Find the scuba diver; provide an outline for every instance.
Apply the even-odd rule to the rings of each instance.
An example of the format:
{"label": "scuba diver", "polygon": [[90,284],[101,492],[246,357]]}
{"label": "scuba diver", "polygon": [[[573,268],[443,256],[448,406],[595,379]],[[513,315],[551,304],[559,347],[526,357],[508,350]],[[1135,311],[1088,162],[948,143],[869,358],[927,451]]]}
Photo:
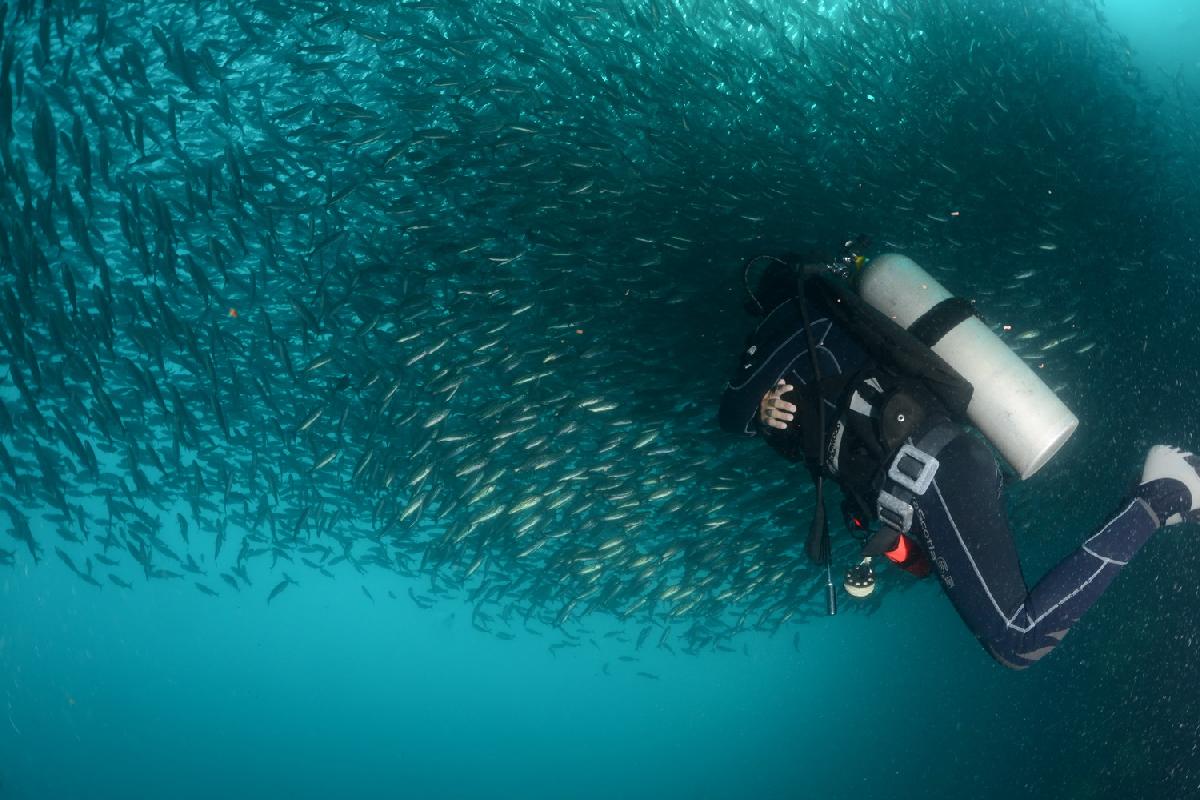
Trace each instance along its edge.
{"label": "scuba diver", "polygon": [[[843,586],[850,595],[863,598],[874,589],[873,559],[881,556],[920,578],[933,572],[968,628],[997,662],[1013,669],[1026,669],[1052,650],[1158,528],[1200,519],[1200,458],[1182,449],[1159,445],[1149,449],[1139,484],[1102,526],[1030,589],[1022,573],[1002,499],[1006,478],[988,440],[1019,479],[1031,476],[1057,452],[1079,423],[1072,413],[978,316],[970,303],[953,297],[908,257],[887,253],[867,262],[858,252],[866,243],[860,236],[834,260],[817,251],[749,259],[743,270],[748,312],[759,318],[720,401],[719,423],[726,431],[759,437],[788,460],[806,463],[816,486],[817,506],[806,548],[810,560],[825,565],[831,615],[837,611],[823,493],[824,478],[834,479],[842,490],[845,524],[862,544],[862,562],[848,570]],[[753,291],[750,270],[758,261],[767,263]]]}

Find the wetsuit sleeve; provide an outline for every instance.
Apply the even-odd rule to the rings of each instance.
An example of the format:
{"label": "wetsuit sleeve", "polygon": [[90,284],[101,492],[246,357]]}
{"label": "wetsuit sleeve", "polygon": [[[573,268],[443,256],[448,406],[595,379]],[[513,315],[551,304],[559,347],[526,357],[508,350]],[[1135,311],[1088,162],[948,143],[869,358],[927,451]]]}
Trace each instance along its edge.
{"label": "wetsuit sleeve", "polygon": [[729,432],[754,435],[760,431],[760,425],[757,420],[759,405],[763,397],[771,388],[796,362],[807,354],[807,342],[801,317],[792,303],[786,303],[770,315],[748,340],[733,374],[722,395],[718,418],[721,428]]}
{"label": "wetsuit sleeve", "polygon": [[735,387],[734,383],[740,376],[746,364],[745,359],[753,356],[745,349],[742,360],[722,395],[718,416],[720,427],[727,432],[744,434],[749,436],[756,435],[761,427],[758,420],[759,404],[775,380],[755,380]]}

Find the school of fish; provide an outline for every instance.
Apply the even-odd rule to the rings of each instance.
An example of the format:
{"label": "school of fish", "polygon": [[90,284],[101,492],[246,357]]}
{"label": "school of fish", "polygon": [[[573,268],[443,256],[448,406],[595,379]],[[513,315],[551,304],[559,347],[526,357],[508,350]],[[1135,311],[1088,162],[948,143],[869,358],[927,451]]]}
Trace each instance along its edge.
{"label": "school of fish", "polygon": [[1079,0],[848,0],[831,8],[802,0],[471,0],[136,3],[20,0],[0,6],[0,524],[8,533],[0,564],[12,566],[55,556],[96,589],[134,591],[144,580],[188,580],[203,594],[256,593],[273,604],[292,586],[369,571],[397,573],[395,598],[429,607],[448,594],[471,600],[476,627],[492,632],[574,630],[599,614],[665,647],[722,648],[742,629],[778,630],[823,613],[823,575],[806,563],[801,543],[813,501],[803,473],[716,429],[715,406],[745,330],[739,264],[748,256],[869,231],[878,248],[906,251],[979,306],[1022,356],[1076,370],[1102,340],[1074,293],[1081,273],[1098,282],[1162,260],[1183,265],[1195,244],[1179,233],[1197,216],[1200,94],[1186,82],[1145,78],[1097,5]]}

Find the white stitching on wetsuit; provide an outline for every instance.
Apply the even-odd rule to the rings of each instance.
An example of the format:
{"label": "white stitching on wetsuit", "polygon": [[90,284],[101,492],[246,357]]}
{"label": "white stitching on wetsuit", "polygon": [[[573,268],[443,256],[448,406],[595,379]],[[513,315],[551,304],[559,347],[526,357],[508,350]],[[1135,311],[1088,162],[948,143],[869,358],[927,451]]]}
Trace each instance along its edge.
{"label": "white stitching on wetsuit", "polygon": [[[743,388],[757,376],[771,359],[794,339],[804,333],[803,328],[790,336],[774,349],[770,355],[763,359],[760,366],[749,375],[745,381],[740,384],[735,385],[731,382],[727,383],[727,388],[736,391]],[[823,322],[828,323],[827,327],[820,340],[817,345],[822,345],[832,326],[832,322],[827,318],[823,318],[811,323],[811,328]],[[806,347],[804,353],[808,352]]]}
{"label": "white stitching on wetsuit", "polygon": [[[755,433],[753,426],[756,418],[758,417],[759,411],[756,409],[744,426],[744,433]],[[807,347],[803,352],[796,357],[793,361],[787,364],[780,374],[781,376],[789,370],[794,363],[808,354]],[[800,378],[799,382],[801,386],[807,385],[807,382]]]}
{"label": "white stitching on wetsuit", "polygon": [[[841,374],[842,370],[840,363],[830,349],[823,344],[833,327],[832,321],[827,318],[822,318],[811,323],[810,327],[814,327],[822,322],[828,323],[820,338],[815,344],[818,351],[824,351],[833,362],[836,373]],[[775,355],[804,330],[800,330],[793,334],[776,348],[744,382],[736,386],[731,382],[727,384],[727,390],[737,391],[744,387],[756,377]],[[788,371],[798,361],[808,355],[809,351],[807,347],[779,372],[780,377]],[[755,433],[754,422],[759,412],[755,411],[746,422],[743,427],[743,432],[749,434]],[[836,404],[826,399],[825,403],[836,411]],[[801,385],[806,385],[806,381],[800,380]]]}
{"label": "white stitching on wetsuit", "polygon": [[[1032,620],[1029,626],[1025,628],[1018,626],[1011,626],[1023,633],[1027,633],[1037,626],[1037,624],[1055,610],[1080,592],[1090,584],[1104,569],[1108,564],[1102,563],[1098,569],[1094,572],[1080,585],[1073,591],[1062,598],[1038,617]],[[1031,618],[1027,611],[1026,617]]]}
{"label": "white stitching on wetsuit", "polygon": [[[837,374],[842,374],[843,370],[834,353],[824,344],[825,340],[834,326],[831,321],[819,339],[815,344],[818,351],[823,351],[829,356],[833,363]],[[836,409],[836,404],[826,400],[827,404]]]}
{"label": "white stitching on wetsuit", "polygon": [[977,577],[987,596],[1001,618],[1005,620],[1006,626],[1012,627],[1011,620],[1006,618],[1003,611],[999,606],[977,566],[972,554],[966,545],[941,492],[936,477],[931,484],[937,495],[945,513]]}
{"label": "white stitching on wetsuit", "polygon": [[[1026,611],[1026,617],[1031,620],[1030,627],[1025,629],[1017,628],[1023,632],[1027,632],[1039,623],[1043,619],[1068,600],[1080,592],[1109,564],[1124,565],[1128,562],[1121,562],[1106,558],[1095,553],[1086,547],[1086,543],[1099,536],[1127,513],[1139,502],[1135,497],[1126,508],[1116,515],[1099,531],[1087,540],[1080,548],[1102,562],[1100,567],[1082,584],[1076,589],[1058,601],[1055,605],[1048,609],[1041,615],[1035,619]],[[1025,608],[1023,602],[1014,614],[1013,619]]]}
{"label": "white stitching on wetsuit", "polygon": [[1106,563],[1112,564],[1120,566],[1124,566],[1129,563],[1126,561],[1120,561],[1103,556],[1089,549],[1086,544],[1081,546],[1082,550]]}
{"label": "white stitching on wetsuit", "polygon": [[[1031,620],[1027,628],[1014,624],[1014,621],[1024,608],[1024,602],[1018,607],[1011,618],[1007,618],[992,594],[958,528],[935,479],[932,484],[948,520],[982,587],[998,614],[1005,621],[1005,626],[1023,634],[1029,632],[1042,620],[1068,600],[1076,595],[1092,582],[1109,563],[1119,563],[1087,551],[1104,563],[1079,586],[1035,619],[1027,612],[1026,617]],[[1136,498],[1125,508],[1091,538],[1098,536],[1124,516],[1136,504]]]}
{"label": "white stitching on wetsuit", "polygon": [[[824,351],[833,362],[836,372],[841,375],[842,370],[836,356],[826,347],[821,343],[817,343],[818,352]],[[796,363],[809,354],[807,347],[803,352],[799,354],[782,369],[780,376],[786,374],[792,367]],[[742,430],[746,433],[755,433],[753,426],[758,413],[756,409]],[[823,402],[833,410],[837,411],[837,404],[827,398],[823,398]],[[798,377],[798,381],[801,386],[806,386],[808,382]]]}

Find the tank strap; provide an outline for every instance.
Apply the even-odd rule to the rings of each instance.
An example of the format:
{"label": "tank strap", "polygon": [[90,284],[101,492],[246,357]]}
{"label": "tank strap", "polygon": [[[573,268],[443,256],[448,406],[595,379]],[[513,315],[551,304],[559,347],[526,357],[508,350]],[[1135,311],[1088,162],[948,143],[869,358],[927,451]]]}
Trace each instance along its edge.
{"label": "tank strap", "polygon": [[[832,319],[854,333],[855,338],[878,364],[890,366],[896,373],[919,378],[946,408],[952,418],[967,421],[966,411],[974,388],[932,350],[931,346],[871,306],[847,285],[828,277],[815,277],[806,286],[806,290],[823,300]],[[929,335],[936,333],[935,341],[947,332],[934,329]],[[949,314],[955,307],[949,304],[943,313]]]}
{"label": "tank strap", "polygon": [[932,306],[909,326],[908,331],[925,345],[932,348],[947,333],[965,320],[978,314],[972,302],[962,298],[950,297]]}

